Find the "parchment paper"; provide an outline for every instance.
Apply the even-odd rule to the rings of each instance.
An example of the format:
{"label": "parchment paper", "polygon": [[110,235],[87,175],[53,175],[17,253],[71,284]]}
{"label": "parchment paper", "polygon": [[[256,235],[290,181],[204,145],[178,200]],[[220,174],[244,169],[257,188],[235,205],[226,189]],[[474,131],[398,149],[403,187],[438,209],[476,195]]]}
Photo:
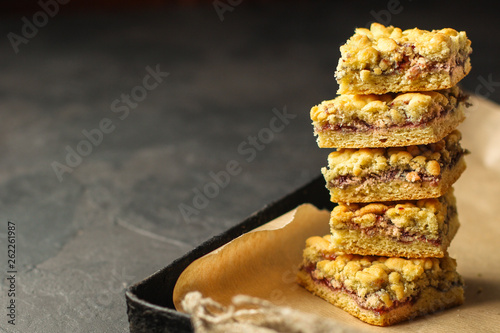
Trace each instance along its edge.
{"label": "parchment paper", "polygon": [[450,255],[457,259],[459,273],[464,277],[466,284],[464,305],[390,327],[375,327],[364,323],[319,298],[312,295],[296,284],[295,274],[307,236],[328,234],[329,212],[321,211],[310,205],[303,205],[271,222],[234,240],[223,247],[193,262],[181,275],[174,289],[174,305],[181,311],[180,302],[185,294],[191,291],[200,291],[204,296],[226,305],[230,303],[232,297],[240,293],[268,300],[277,305],[288,306],[301,311],[318,314],[364,331],[381,332],[405,331],[420,332],[500,332],[500,215],[496,212],[500,211],[500,106],[479,97],[472,97],[473,107],[468,109],[468,118],[459,128],[463,135],[462,146],[473,152],[465,158],[468,166],[466,171],[454,186],[461,226],[449,250]]}

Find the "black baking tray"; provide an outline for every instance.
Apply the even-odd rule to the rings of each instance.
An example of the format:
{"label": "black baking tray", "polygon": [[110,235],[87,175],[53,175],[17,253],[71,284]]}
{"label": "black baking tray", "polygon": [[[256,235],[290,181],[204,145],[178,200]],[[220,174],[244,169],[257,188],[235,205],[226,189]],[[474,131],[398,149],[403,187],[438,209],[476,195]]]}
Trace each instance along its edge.
{"label": "black baking tray", "polygon": [[304,203],[310,203],[321,209],[333,209],[333,203],[329,201],[330,196],[325,187],[325,182],[323,176],[319,176],[307,184],[277,201],[267,205],[235,226],[221,234],[210,239],[146,279],[131,286],[125,291],[130,332],[135,333],[143,332],[154,333],[176,333],[193,332],[189,316],[183,313],[176,311],[173,302],[173,290],[179,276],[190,263],[241,235],[278,217]]}

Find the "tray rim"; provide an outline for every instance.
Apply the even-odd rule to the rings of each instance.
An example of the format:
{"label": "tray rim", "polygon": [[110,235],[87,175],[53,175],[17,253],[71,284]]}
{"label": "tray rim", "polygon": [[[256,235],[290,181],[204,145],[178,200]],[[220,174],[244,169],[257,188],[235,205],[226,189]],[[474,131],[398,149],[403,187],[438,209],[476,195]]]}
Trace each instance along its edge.
{"label": "tray rim", "polygon": [[[319,201],[311,203],[319,208],[326,208],[331,209],[335,204],[330,201],[323,176],[320,174],[299,188],[272,202],[265,205],[260,209],[250,215],[241,222],[217,235],[212,237],[173,261],[163,268],[150,275],[144,279],[133,284],[125,290],[125,294],[130,332],[192,332],[190,315],[177,311],[174,307],[170,307],[156,304],[139,296],[141,289],[153,284],[158,280],[165,282],[166,274],[173,270],[174,274],[168,277],[173,281],[172,290],[180,275],[191,262],[214,250],[247,232],[260,226],[306,202],[312,190],[317,191],[317,187],[325,189],[318,197]],[[149,323],[143,322],[149,314],[153,321],[150,326],[163,325],[169,322],[175,322],[179,325],[174,327],[163,326],[162,331],[147,327]]]}

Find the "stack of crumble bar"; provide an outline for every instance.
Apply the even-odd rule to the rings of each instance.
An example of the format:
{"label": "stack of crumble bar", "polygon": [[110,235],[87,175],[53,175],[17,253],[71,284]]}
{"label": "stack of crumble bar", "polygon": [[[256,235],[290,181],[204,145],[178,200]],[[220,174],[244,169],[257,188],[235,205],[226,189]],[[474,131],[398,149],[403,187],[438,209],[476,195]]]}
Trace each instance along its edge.
{"label": "stack of crumble bar", "polygon": [[471,44],[465,33],[449,29],[429,31],[416,29],[404,30],[375,23],[369,29],[359,28],[341,49],[341,56],[335,75],[340,86],[339,96],[312,108],[311,115],[319,147],[337,149],[328,156],[328,168],[322,169],[332,201],[339,204],[332,210],[330,222],[331,235],[307,239],[298,279],[306,289],[370,324],[384,326],[464,303],[463,280],[457,272],[455,260],[448,256],[447,249],[459,227],[456,204],[452,186],[465,169],[464,155],[467,151],[460,146],[461,133],[455,129],[465,118],[468,97],[456,84],[470,72]]}

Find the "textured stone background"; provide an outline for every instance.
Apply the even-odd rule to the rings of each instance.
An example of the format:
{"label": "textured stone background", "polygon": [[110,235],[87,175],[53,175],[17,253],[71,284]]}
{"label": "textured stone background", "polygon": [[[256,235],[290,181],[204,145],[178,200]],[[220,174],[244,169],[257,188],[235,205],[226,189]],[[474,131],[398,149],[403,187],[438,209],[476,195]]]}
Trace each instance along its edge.
{"label": "textured stone background", "polygon": [[[363,26],[376,19],[405,28],[418,27],[428,29],[450,27],[466,31],[473,42],[473,70],[463,85],[500,103],[499,47],[496,37],[500,31],[496,11],[478,2],[466,8],[456,3],[400,0],[400,11],[389,18],[379,11],[387,10],[388,2],[370,2],[369,6],[350,4],[281,2],[257,5],[245,2],[225,14],[222,22],[210,3],[199,7],[168,7],[133,11],[65,13],[64,8],[15,53],[6,35],[10,32],[20,33],[23,23],[19,14],[1,19],[0,65],[0,275],[7,271],[6,231],[8,219],[17,223],[17,326],[8,325],[5,313],[7,302],[5,278],[0,296],[0,328],[8,332],[126,332],[128,327],[123,291],[125,287],[146,277],[202,242],[235,224],[265,204],[284,195],[318,175],[329,151],[316,148],[308,112],[312,105],[334,97],[337,87],[333,75],[339,54],[338,48],[351,34],[355,26]],[[55,161],[64,163],[67,146],[75,148],[84,137],[81,131],[96,129],[103,118],[109,118],[115,127],[71,173],[65,173],[60,182],[50,165]],[[241,171],[197,214],[186,220],[179,211],[179,204],[193,205],[196,190],[213,181],[209,173],[224,170],[229,160],[238,161]],[[121,121],[111,108],[112,102],[142,83],[147,66],[154,67],[171,74]],[[252,160],[237,148],[269,126],[274,109],[281,111],[285,108],[294,118],[266,144],[261,146]],[[485,79],[495,83],[485,88]]]}

